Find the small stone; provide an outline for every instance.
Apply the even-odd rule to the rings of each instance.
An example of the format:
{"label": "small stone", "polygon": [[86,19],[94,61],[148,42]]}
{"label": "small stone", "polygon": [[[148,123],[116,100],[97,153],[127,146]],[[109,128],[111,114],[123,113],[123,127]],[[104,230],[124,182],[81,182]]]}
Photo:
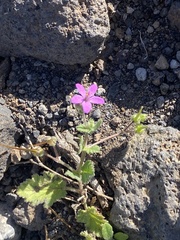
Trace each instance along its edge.
{"label": "small stone", "polygon": [[159,96],[157,99],[157,106],[158,108],[162,108],[164,106],[165,100],[163,96]]}
{"label": "small stone", "polygon": [[46,116],[46,118],[50,120],[51,119],[53,118],[53,114],[51,113],[47,113]]}
{"label": "small stone", "polygon": [[153,24],[153,26],[156,30],[160,25],[160,22],[159,21],[155,21]]}
{"label": "small stone", "polygon": [[126,11],[127,14],[132,14],[134,11],[135,10],[131,7],[127,6]]}
{"label": "small stone", "polygon": [[180,51],[177,51],[176,55],[176,59],[180,62]]}
{"label": "small stone", "polygon": [[155,65],[156,68],[160,70],[165,70],[169,68],[169,65],[166,58],[162,55],[160,55],[160,56],[156,62]]}
{"label": "small stone", "polygon": [[92,116],[94,119],[98,119],[101,118],[101,111],[98,109],[97,109],[93,111]]}
{"label": "small stone", "polygon": [[118,39],[123,39],[124,37],[124,30],[121,28],[116,28],[115,33],[116,37],[120,38]]}
{"label": "small stone", "polygon": [[161,82],[162,83],[165,76],[164,73],[160,72],[154,72],[152,77],[151,75],[151,80],[154,85],[156,86],[160,86]]}
{"label": "small stone", "polygon": [[176,68],[180,67],[180,64],[177,60],[173,59],[172,59],[170,63],[170,68],[173,69],[178,69]]}
{"label": "small stone", "polygon": [[100,87],[99,87],[97,91],[97,95],[100,96],[104,95],[106,92],[106,90],[104,88]]}
{"label": "small stone", "polygon": [[120,77],[122,73],[121,70],[118,70],[114,72],[114,74],[116,77]]}
{"label": "small stone", "polygon": [[115,117],[111,120],[111,124],[115,127],[116,127],[120,124],[121,120],[119,117]]}
{"label": "small stone", "polygon": [[127,69],[130,70],[134,69],[134,64],[132,63],[128,63],[127,65]]}
{"label": "small stone", "polygon": [[37,139],[39,137],[40,133],[40,131],[38,130],[33,130],[33,136]]}
{"label": "small stone", "polygon": [[43,115],[46,115],[48,111],[47,107],[43,104],[40,104],[38,108],[38,112]]}
{"label": "small stone", "polygon": [[160,86],[160,90],[162,95],[166,95],[169,89],[169,85],[165,83],[162,83]]}
{"label": "small stone", "polygon": [[144,68],[140,68],[142,67],[136,69],[136,71],[135,75],[136,75],[138,81],[145,81],[147,77],[147,70]]}
{"label": "small stone", "polygon": [[148,26],[147,31],[149,34],[153,33],[154,32],[154,28],[152,26]]}
{"label": "small stone", "polygon": [[105,69],[105,63],[103,59],[98,59],[97,64],[97,66],[100,71],[104,71]]}

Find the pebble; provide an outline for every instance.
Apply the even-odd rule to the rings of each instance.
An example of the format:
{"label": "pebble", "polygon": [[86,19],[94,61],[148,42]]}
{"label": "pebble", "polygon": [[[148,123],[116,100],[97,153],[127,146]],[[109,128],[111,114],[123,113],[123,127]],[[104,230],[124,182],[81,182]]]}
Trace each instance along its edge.
{"label": "pebble", "polygon": [[21,227],[14,223],[14,222],[10,213],[10,210],[5,203],[0,203],[0,240],[20,240],[21,238]]}
{"label": "pebble", "polygon": [[180,51],[177,51],[176,55],[176,59],[180,62]]}
{"label": "pebble", "polygon": [[155,21],[153,24],[153,26],[156,30],[160,25],[160,22],[159,21]]}
{"label": "pebble", "polygon": [[177,60],[173,59],[172,59],[170,63],[170,68],[173,69],[178,69],[176,68],[180,67],[180,64]]}
{"label": "pebble", "polygon": [[121,120],[120,118],[115,116],[111,121],[111,124],[115,127],[116,127],[120,124]]}
{"label": "pebble", "polygon": [[145,81],[147,77],[147,70],[144,68],[141,67],[136,69],[136,73],[135,74],[138,81]]}
{"label": "pebble", "polygon": [[157,86],[161,86],[160,85],[163,81],[165,76],[164,73],[160,72],[155,72],[151,78],[151,80],[153,84],[153,85]]}
{"label": "pebble", "polygon": [[92,116],[94,119],[98,119],[101,118],[101,113],[100,109],[97,109],[92,112]]}
{"label": "pebble", "polygon": [[114,72],[114,74],[116,77],[120,77],[122,73],[121,70],[118,70]]}
{"label": "pebble", "polygon": [[165,100],[163,96],[159,96],[157,99],[157,106],[158,108],[162,108],[164,106]]}
{"label": "pebble", "polygon": [[99,87],[97,91],[97,95],[100,96],[104,95],[106,92],[106,91],[103,87]]}
{"label": "pebble", "polygon": [[127,69],[130,70],[134,69],[134,64],[132,63],[128,63],[127,65]]}
{"label": "pebble", "polygon": [[38,112],[43,115],[46,115],[48,111],[47,107],[43,104],[40,104],[38,108]]}
{"label": "pebble", "polygon": [[169,89],[169,85],[165,83],[162,83],[160,86],[160,90],[162,95],[166,95]]}
{"label": "pebble", "polygon": [[156,62],[155,65],[156,68],[160,70],[165,70],[169,68],[169,65],[166,58],[162,55],[160,55],[160,56]]}
{"label": "pebble", "polygon": [[148,26],[147,30],[147,34],[148,33],[150,34],[154,32],[154,28],[152,26]]}

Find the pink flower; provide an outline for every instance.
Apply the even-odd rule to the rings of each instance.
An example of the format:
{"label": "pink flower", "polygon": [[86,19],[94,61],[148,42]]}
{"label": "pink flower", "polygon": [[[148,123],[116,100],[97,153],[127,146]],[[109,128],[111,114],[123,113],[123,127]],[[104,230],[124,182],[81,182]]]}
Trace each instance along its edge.
{"label": "pink flower", "polygon": [[88,89],[89,90],[85,90],[85,88],[80,84],[76,84],[76,87],[80,95],[77,94],[72,97],[71,99],[71,103],[76,104],[78,104],[82,106],[83,112],[87,114],[91,111],[92,107],[92,104],[104,104],[105,102],[103,98],[96,96],[94,96],[98,88],[96,84],[92,84]]}

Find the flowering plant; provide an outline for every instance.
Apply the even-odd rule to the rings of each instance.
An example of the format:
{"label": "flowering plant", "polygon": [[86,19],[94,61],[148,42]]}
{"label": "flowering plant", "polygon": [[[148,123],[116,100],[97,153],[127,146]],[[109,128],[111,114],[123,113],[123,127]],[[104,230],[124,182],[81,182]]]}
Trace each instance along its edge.
{"label": "flowering plant", "polygon": [[84,86],[80,84],[76,84],[76,87],[79,93],[79,94],[74,95],[71,99],[71,103],[79,105],[81,105],[84,113],[87,114],[91,111],[92,107],[92,104],[104,104],[105,102],[103,98],[96,96],[94,96],[98,88],[96,84],[92,84],[88,89],[89,90],[85,90]]}
{"label": "flowering plant", "polygon": [[[120,132],[107,137],[93,144],[88,144],[89,135],[94,134],[101,125],[102,121],[101,119],[96,122],[92,119],[90,119],[76,127],[77,131],[82,134],[79,139],[79,150],[75,154],[73,148],[69,150],[66,142],[61,140],[56,133],[55,136],[46,136],[41,142],[34,145],[29,141],[30,145],[26,148],[13,147],[1,144],[1,146],[22,150],[27,152],[31,152],[34,157],[33,160],[31,156],[30,162],[39,166],[45,169],[42,175],[34,174],[31,179],[28,179],[18,187],[17,194],[28,202],[35,206],[39,204],[43,204],[45,208],[50,208],[54,202],[67,196],[68,192],[74,192],[78,194],[77,205],[78,210],[76,216],[77,222],[83,223],[86,229],[79,234],[87,240],[94,240],[98,238],[106,240],[125,240],[129,237],[122,232],[114,233],[112,226],[110,224],[98,210],[93,206],[87,205],[89,204],[87,191],[92,191],[99,197],[109,200],[114,200],[107,196],[103,192],[98,192],[90,187],[91,183],[93,187],[93,179],[95,175],[95,170],[94,161],[85,158],[90,155],[100,152],[99,144],[122,133]],[[80,84],[76,84],[76,87],[79,93],[74,95],[71,99],[71,103],[76,104],[81,106],[84,113],[87,114],[91,111],[93,104],[103,104],[105,103],[104,99],[95,95],[98,88],[96,84],[92,84],[87,90]],[[43,147],[44,145],[53,147],[55,154],[59,148],[63,149],[65,153],[66,150],[75,161],[75,167],[63,161],[58,155],[54,157],[47,153]],[[142,113],[142,107],[139,112],[132,117],[132,123],[127,126],[124,131],[134,122],[135,124],[135,132],[140,133],[146,128],[141,123],[145,121],[146,115]],[[44,156],[48,157],[63,167],[64,174],[61,174],[55,171],[44,164],[43,158]],[[72,186],[69,184],[73,182]]]}

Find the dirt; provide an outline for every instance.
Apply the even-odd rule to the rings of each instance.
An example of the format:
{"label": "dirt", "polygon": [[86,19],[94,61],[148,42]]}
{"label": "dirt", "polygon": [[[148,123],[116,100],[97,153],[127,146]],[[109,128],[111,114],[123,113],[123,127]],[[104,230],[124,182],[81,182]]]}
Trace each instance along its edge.
{"label": "dirt", "polygon": [[[143,112],[148,114],[148,118],[146,124],[150,123],[160,125],[180,128],[180,104],[179,96],[180,80],[174,70],[170,68],[162,70],[156,70],[155,64],[162,53],[170,64],[171,59],[176,59],[176,54],[180,49],[180,36],[178,31],[170,26],[167,16],[170,6],[170,1],[146,1],[133,1],[128,0],[109,3],[109,10],[111,25],[111,30],[108,38],[105,44],[105,49],[95,62],[87,66],[62,66],[44,62],[29,57],[20,59],[11,57],[11,70],[6,82],[6,86],[0,94],[12,111],[13,117],[17,124],[21,123],[25,127],[33,143],[35,142],[39,134],[48,134],[52,127],[58,131],[62,132],[67,130],[72,134],[76,136],[75,127],[81,122],[81,118],[70,104],[70,99],[74,92],[75,87],[75,83],[81,83],[87,86],[95,82],[99,85],[99,90],[98,94],[105,99],[106,104],[102,106],[96,106],[90,115],[96,120],[101,117],[103,120],[102,128],[93,136],[92,141],[98,140],[111,135],[119,131],[123,131],[121,135],[102,144],[101,155],[95,157],[95,162],[97,166],[97,177],[104,188],[106,194],[114,195],[112,191],[108,186],[99,159],[107,155],[113,148],[121,146],[122,142],[126,142],[133,133],[132,126],[127,132],[126,127],[130,124],[132,114],[136,113],[142,105],[144,107]],[[82,228],[75,224],[73,211],[69,206],[69,201],[55,204],[56,212],[60,211],[67,224],[67,225],[53,217],[53,224],[47,224],[47,229],[50,239],[71,239],[70,235],[72,234],[72,239],[76,239],[73,229],[78,231]],[[140,67],[147,71],[147,77],[142,81],[138,81],[136,75],[136,69]],[[29,238],[30,239],[44,239],[43,233],[28,233],[24,230],[24,239],[28,239],[29,235],[35,234],[35,238]],[[157,72],[162,74],[159,83],[155,75]],[[25,140],[22,132],[21,141]],[[159,103],[159,96],[162,100],[162,104]],[[23,168],[20,164],[18,172]],[[162,90],[165,85],[165,91]]]}

